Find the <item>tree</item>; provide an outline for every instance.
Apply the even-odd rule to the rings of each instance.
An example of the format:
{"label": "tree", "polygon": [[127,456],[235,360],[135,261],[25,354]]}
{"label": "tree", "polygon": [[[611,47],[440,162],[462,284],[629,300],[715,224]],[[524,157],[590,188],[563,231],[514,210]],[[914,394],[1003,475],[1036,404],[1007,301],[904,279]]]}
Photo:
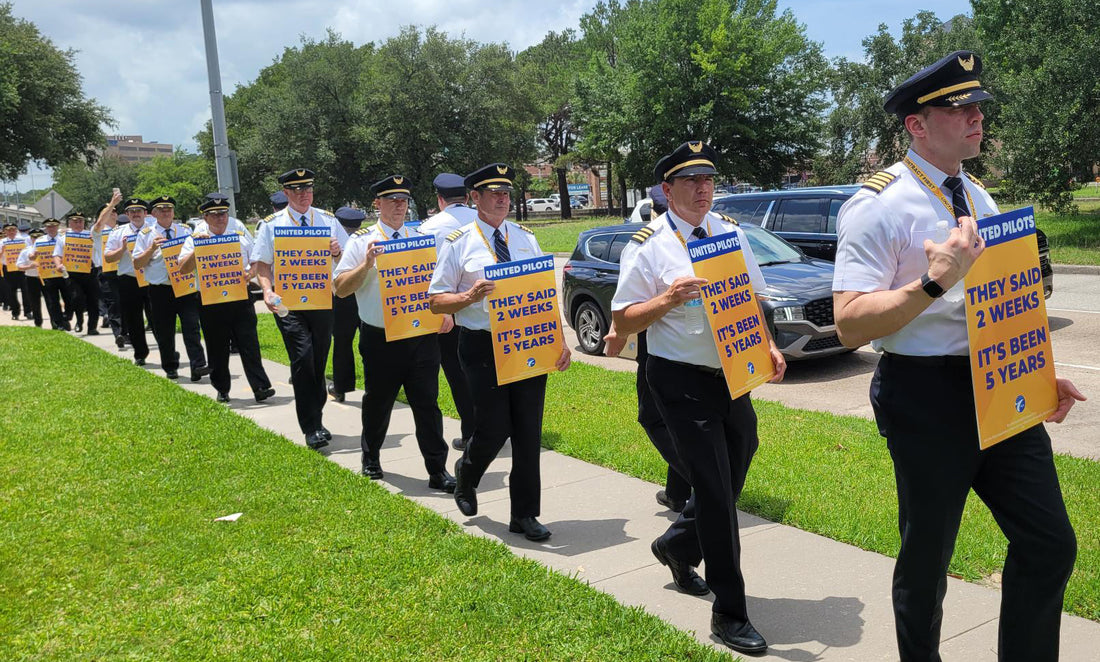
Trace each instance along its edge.
{"label": "tree", "polygon": [[572,108],[576,92],[573,84],[585,63],[583,46],[572,29],[559,33],[549,32],[541,43],[531,47],[517,56],[524,82],[531,87],[542,118],[538,125],[538,136],[542,155],[554,166],[558,192],[561,197],[561,219],[571,219],[571,208],[568,188],[567,173],[572,161],[578,128],[573,120]]}
{"label": "tree", "polygon": [[630,0],[625,4],[612,0],[599,3],[581,22],[584,37],[594,56],[578,84],[577,113],[582,127],[581,152],[619,163],[626,180],[643,187],[652,184],[654,162],[687,139],[702,139],[713,145],[720,155],[719,170],[728,176],[764,183],[778,183],[788,169],[807,164],[818,148],[827,68],[820,45],[809,40],[791,12],[777,13],[775,0]]}
{"label": "tree", "polygon": [[1000,157],[1005,169],[1005,193],[1018,198],[1030,197],[1061,212],[1073,208],[1070,192],[1074,176],[1090,176],[1100,150],[1100,81],[1096,73],[1100,65],[1100,7],[1095,0],[1033,0],[1024,4],[973,0],[977,29],[989,48],[985,68],[996,72],[999,78],[996,95],[1003,108],[995,126],[1004,146]]}
{"label": "tree", "polygon": [[11,3],[0,3],[0,179],[14,179],[24,173],[30,160],[38,161],[54,167],[77,158],[92,162],[97,158],[96,146],[104,145],[105,140],[99,125],[112,123],[107,109],[84,97],[81,88],[81,78],[73,64],[73,50],[59,51],[32,23],[13,17]]}
{"label": "tree", "polygon": [[148,162],[139,164],[135,168],[137,177],[133,195],[146,199],[150,199],[164,195],[171,196],[176,202],[176,217],[185,219],[199,215],[198,206],[206,194],[217,190],[216,174],[213,161],[177,148],[171,156],[159,156]]}
{"label": "tree", "polygon": [[[880,24],[876,33],[863,40],[865,62],[853,62],[840,57],[834,61],[830,79],[833,106],[825,122],[825,148],[814,161],[814,178],[819,184],[840,184],[860,181],[873,172],[901,159],[909,147],[909,138],[900,121],[883,110],[883,100],[892,89],[916,72],[955,50],[971,50],[981,54],[984,48],[969,17],[959,15],[945,23],[929,11],[922,11],[903,22],[901,37],[896,41],[885,24]],[[986,172],[988,159],[984,156],[967,161],[967,170],[981,176]],[[981,79],[987,90],[997,87],[994,72],[985,72]],[[983,104],[983,110],[992,121],[997,111],[997,104]],[[991,138],[987,136],[986,147],[991,145]]]}
{"label": "tree", "polygon": [[55,168],[53,173],[54,189],[62,196],[74,205],[74,209],[90,214],[97,213],[100,208],[111,199],[112,188],[118,187],[127,198],[134,194],[138,179],[137,166],[117,157],[109,156],[100,159],[90,166],[81,161],[70,161]]}

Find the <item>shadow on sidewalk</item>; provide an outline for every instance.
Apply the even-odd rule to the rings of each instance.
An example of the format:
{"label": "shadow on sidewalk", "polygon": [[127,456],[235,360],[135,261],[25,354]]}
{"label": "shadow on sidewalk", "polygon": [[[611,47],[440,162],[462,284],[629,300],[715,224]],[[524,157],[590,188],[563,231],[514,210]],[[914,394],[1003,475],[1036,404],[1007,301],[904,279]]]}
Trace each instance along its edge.
{"label": "shadow on sidewalk", "polygon": [[525,549],[569,557],[610,548],[637,540],[625,533],[625,523],[629,520],[619,518],[599,520],[566,520],[552,521],[542,520],[545,525],[553,534],[549,540],[541,542],[528,541],[520,534],[508,532],[508,521],[498,521],[485,516],[476,516],[464,522],[463,526],[478,528],[488,536],[497,538],[511,547]]}
{"label": "shadow on sidewalk", "polygon": [[[861,599],[854,597],[831,596],[820,600],[806,600],[787,598],[764,598],[749,596],[747,600],[749,612],[753,622],[771,645],[789,645],[816,642],[827,647],[826,652],[831,649],[853,647],[861,641],[864,623],[862,612],[865,606]],[[768,656],[798,662],[809,662],[825,658],[820,654],[798,648],[783,650],[769,648]],[[711,640],[719,642],[718,638],[712,635]]]}

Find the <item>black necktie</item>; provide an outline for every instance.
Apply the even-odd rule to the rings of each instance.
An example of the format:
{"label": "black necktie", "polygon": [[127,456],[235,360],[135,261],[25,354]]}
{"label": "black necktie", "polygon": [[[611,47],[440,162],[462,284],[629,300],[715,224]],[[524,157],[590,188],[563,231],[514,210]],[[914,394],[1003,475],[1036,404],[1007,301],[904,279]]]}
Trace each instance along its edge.
{"label": "black necktie", "polygon": [[172,229],[168,227],[165,231],[165,236],[166,240],[171,240],[172,238]]}
{"label": "black necktie", "polygon": [[510,255],[507,243],[502,233],[498,229],[494,231],[494,246],[498,263],[499,262],[510,262]]}
{"label": "black necktie", "polygon": [[395,230],[393,233],[392,237],[393,239],[397,239],[401,236],[400,235],[399,231]]}
{"label": "black necktie", "polygon": [[308,227],[309,225],[306,214],[303,214],[300,219],[300,223],[302,227]]}
{"label": "black necktie", "polygon": [[697,239],[704,239],[708,236],[706,231],[701,226],[696,228],[692,231],[691,235]]}
{"label": "black necktie", "polygon": [[953,212],[956,219],[965,216],[972,216],[969,211],[962,181],[960,177],[947,177],[944,181],[943,186],[951,191],[951,196],[953,208]]}

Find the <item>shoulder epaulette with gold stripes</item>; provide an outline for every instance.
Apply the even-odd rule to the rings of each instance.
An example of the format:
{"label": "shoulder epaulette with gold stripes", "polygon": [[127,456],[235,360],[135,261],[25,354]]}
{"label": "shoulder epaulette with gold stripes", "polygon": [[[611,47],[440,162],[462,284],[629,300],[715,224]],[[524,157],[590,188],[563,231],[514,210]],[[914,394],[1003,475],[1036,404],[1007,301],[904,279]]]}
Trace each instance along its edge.
{"label": "shoulder epaulette with gold stripes", "polygon": [[326,215],[335,217],[334,216],[333,212],[323,209],[317,209],[321,212]]}
{"label": "shoulder epaulette with gold stripes", "polygon": [[524,231],[528,233],[533,235],[534,234],[533,230],[530,229],[522,224],[516,223],[517,226]]}
{"label": "shoulder epaulette with gold stripes", "polygon": [[265,222],[272,220],[275,217],[276,213],[272,213],[263,218],[262,221]]}
{"label": "shoulder epaulette with gold stripes", "polygon": [[632,235],[631,240],[641,244],[646,241],[654,234],[655,230],[648,226],[642,228]]}
{"label": "shoulder epaulette with gold stripes", "polygon": [[722,219],[735,225],[735,226],[739,226],[738,221],[734,217],[727,215],[723,213],[719,213],[719,215]]}
{"label": "shoulder epaulette with gold stripes", "polygon": [[151,232],[152,230],[152,228],[148,227],[144,228],[141,231],[142,234],[147,234]]}
{"label": "shoulder epaulette with gold stripes", "polygon": [[352,233],[352,236],[361,236],[367,234],[371,231],[371,228],[361,228]]}
{"label": "shoulder epaulette with gold stripes", "polygon": [[872,191],[877,194],[882,192],[890,183],[896,179],[897,176],[887,171],[880,171],[871,176],[861,187]]}
{"label": "shoulder epaulette with gold stripes", "polygon": [[445,237],[445,241],[451,242],[455,241],[465,233],[465,229],[459,229],[454,231]]}
{"label": "shoulder epaulette with gold stripes", "polygon": [[964,174],[976,185],[980,188],[984,189],[986,188],[983,182],[978,178],[974,176],[969,173],[964,171]]}

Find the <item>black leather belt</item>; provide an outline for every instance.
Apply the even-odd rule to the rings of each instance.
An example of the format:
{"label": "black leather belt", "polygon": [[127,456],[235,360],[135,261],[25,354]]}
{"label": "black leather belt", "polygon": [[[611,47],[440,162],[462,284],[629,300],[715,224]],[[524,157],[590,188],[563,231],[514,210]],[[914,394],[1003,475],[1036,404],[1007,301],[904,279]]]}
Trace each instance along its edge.
{"label": "black leather belt", "polygon": [[884,352],[884,356],[897,363],[929,367],[969,367],[970,363],[970,356],[950,355],[918,356],[897,354],[888,352]]}
{"label": "black leather belt", "polygon": [[675,365],[679,367],[699,372],[711,377],[721,377],[723,373],[721,368],[716,368],[672,360],[651,354],[649,357]]}

